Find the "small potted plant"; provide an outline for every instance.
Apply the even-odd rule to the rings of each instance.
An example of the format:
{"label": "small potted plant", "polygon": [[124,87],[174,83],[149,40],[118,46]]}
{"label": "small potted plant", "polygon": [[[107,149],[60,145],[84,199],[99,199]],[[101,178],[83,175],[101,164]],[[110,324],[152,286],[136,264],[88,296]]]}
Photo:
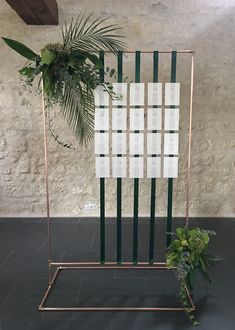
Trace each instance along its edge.
{"label": "small potted plant", "polygon": [[194,325],[198,325],[195,314],[186,290],[192,295],[194,285],[196,272],[200,272],[205,280],[211,283],[207,270],[211,263],[217,259],[214,257],[207,254],[206,253],[210,239],[210,235],[215,235],[215,232],[205,230],[198,228],[190,229],[186,227],[181,228],[177,228],[175,232],[176,237],[169,246],[167,251],[166,258],[167,267],[174,270],[180,283],[180,288],[179,297],[181,302],[190,321]]}

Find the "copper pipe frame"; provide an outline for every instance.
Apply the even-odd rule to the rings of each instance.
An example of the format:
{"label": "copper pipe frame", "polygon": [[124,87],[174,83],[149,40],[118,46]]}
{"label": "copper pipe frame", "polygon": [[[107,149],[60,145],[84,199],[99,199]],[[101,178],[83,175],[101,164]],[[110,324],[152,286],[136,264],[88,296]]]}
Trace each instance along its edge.
{"label": "copper pipe frame", "polygon": [[[93,269],[91,270],[108,269],[157,269],[161,269],[168,270],[166,263],[160,262],[155,262],[154,264],[150,264],[143,262],[134,266],[133,263],[128,262],[118,265],[114,262],[108,262],[105,264],[101,264],[94,262],[86,263],[78,262],[72,262],[70,263],[52,263],[53,265],[57,265],[56,270],[51,282],[48,287],[38,308],[40,312],[41,311],[108,311],[158,311],[184,311],[187,309],[183,307],[132,307],[134,306],[126,307],[115,306],[113,307],[99,307],[95,306],[87,307],[81,307],[69,306],[60,307],[46,306],[46,302],[50,295],[54,285],[58,278],[61,271],[70,270],[78,270],[76,269],[84,270]],[[189,300],[191,306],[186,308],[192,311],[196,309],[189,291],[185,286],[185,290]]]}
{"label": "copper pipe frame", "polygon": [[191,58],[191,66],[190,85],[190,95],[189,114],[189,125],[188,144],[188,155],[187,174],[186,194],[186,227],[188,227],[189,223],[189,206],[190,192],[190,188],[191,160],[191,155],[192,135],[192,126],[193,106],[193,98],[194,78],[194,53],[192,53]]}
{"label": "copper pipe frame", "polygon": [[[42,108],[43,112],[44,152],[45,177],[47,221],[48,235],[48,244],[49,256],[48,260],[49,280],[49,285],[38,308],[41,311],[184,311],[187,309],[183,307],[46,307],[45,305],[48,298],[59,275],[62,270],[73,270],[78,269],[82,270],[87,269],[154,269],[156,270],[163,269],[168,270],[165,262],[156,262],[152,264],[145,262],[139,262],[136,266],[129,262],[124,262],[120,265],[118,265],[114,262],[110,262],[102,265],[98,262],[66,262],[60,263],[52,261],[51,235],[50,220],[50,210],[49,189],[48,166],[47,132],[46,125],[46,116],[44,96],[44,92],[43,79],[42,81]],[[194,50],[178,50],[177,53],[187,54],[191,54],[191,65],[190,88],[189,122],[188,153],[187,175],[186,196],[186,225],[188,228],[189,220],[189,201],[190,181],[191,159],[192,129],[192,117],[193,95],[194,71]],[[192,311],[196,309],[189,291],[186,286],[185,288],[191,307],[187,308]],[[166,53],[164,54],[172,53],[172,50],[160,50],[159,53]],[[52,274],[52,267],[56,265],[56,270],[53,277]],[[123,53],[135,53],[135,50],[128,50]],[[143,50],[142,53],[153,53],[153,51]]]}
{"label": "copper pipe frame", "polygon": [[[190,50],[184,49],[186,50],[177,50],[177,53],[184,54],[194,54],[195,52],[194,50]],[[158,53],[163,54],[168,54],[173,53],[171,52],[175,50],[159,50]],[[136,52],[136,50],[127,50],[122,52],[125,54],[135,54]],[[141,53],[147,54],[151,54],[155,51],[149,50],[141,50]],[[112,53],[114,52],[108,51],[104,51],[104,53]]]}
{"label": "copper pipe frame", "polygon": [[43,131],[44,151],[44,160],[45,180],[46,200],[47,227],[48,245],[48,270],[49,278],[49,285],[52,279],[51,265],[52,257],[51,236],[50,212],[50,205],[49,190],[49,186],[48,165],[48,156],[47,135],[46,114],[46,109],[44,95],[44,87],[43,78],[41,74],[41,81],[42,101],[43,122]]}

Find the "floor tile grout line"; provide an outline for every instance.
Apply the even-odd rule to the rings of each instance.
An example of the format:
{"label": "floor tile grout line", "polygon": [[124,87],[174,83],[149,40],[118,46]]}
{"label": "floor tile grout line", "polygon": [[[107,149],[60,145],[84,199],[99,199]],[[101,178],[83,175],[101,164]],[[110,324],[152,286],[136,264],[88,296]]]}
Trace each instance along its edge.
{"label": "floor tile grout line", "polygon": [[9,258],[14,254],[14,250],[10,250],[12,251],[9,251],[8,255],[6,256],[4,260],[0,263],[0,266],[4,266],[4,265]]}
{"label": "floor tile grout line", "polygon": [[78,218],[75,224],[73,232],[76,232],[77,228],[80,223],[80,222],[79,218]]}
{"label": "floor tile grout line", "polygon": [[35,224],[32,228],[30,232],[33,233],[31,232],[35,232],[34,231],[38,226],[42,224],[42,219],[39,219],[41,220],[37,223],[35,223]]}
{"label": "floor tile grout line", "polygon": [[31,319],[27,330],[30,330],[34,322],[34,321],[35,320]]}
{"label": "floor tile grout line", "polygon": [[[79,297],[81,292],[83,281],[84,283],[84,277],[82,277],[81,280],[81,282],[78,290],[76,296],[75,302],[75,306],[77,306],[79,302]],[[72,319],[72,320],[76,320],[74,318],[74,314],[73,312]]]}
{"label": "floor tile grout line", "polygon": [[[89,249],[87,250],[92,251],[92,249],[95,239],[95,233],[94,231],[93,235],[90,245]],[[98,248],[97,250],[99,250]]]}
{"label": "floor tile grout line", "polygon": [[[43,239],[45,240],[43,241],[38,249],[38,252],[43,252],[42,249],[46,244],[48,242],[48,238],[45,238],[47,239]],[[47,252],[47,249],[46,250]]]}
{"label": "floor tile grout line", "polygon": [[19,277],[16,281],[14,286],[12,287],[7,295],[3,300],[0,305],[0,310],[2,309],[5,303],[9,297],[14,291],[17,286],[20,282],[20,278]]}

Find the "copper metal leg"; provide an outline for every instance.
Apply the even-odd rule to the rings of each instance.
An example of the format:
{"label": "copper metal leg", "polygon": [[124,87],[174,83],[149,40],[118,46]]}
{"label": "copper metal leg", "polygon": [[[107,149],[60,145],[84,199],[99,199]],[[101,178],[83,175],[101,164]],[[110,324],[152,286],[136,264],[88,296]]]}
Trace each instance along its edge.
{"label": "copper metal leg", "polygon": [[188,147],[188,155],[187,174],[186,194],[186,225],[188,228],[189,222],[189,213],[190,185],[190,181],[191,161],[191,154],[192,134],[192,124],[193,104],[193,97],[194,77],[194,53],[192,53],[191,60],[191,67],[190,86],[190,96],[189,115],[189,128]]}

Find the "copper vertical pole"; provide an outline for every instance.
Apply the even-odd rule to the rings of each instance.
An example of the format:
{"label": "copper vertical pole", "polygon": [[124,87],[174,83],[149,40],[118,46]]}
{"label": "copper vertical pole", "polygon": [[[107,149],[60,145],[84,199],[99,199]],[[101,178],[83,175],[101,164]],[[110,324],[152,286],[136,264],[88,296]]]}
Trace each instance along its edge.
{"label": "copper vertical pole", "polygon": [[192,53],[191,62],[191,68],[190,87],[190,97],[189,116],[189,129],[188,148],[188,155],[187,174],[187,179],[186,198],[186,227],[188,227],[189,221],[189,209],[190,181],[191,160],[191,154],[192,134],[192,115],[193,99],[193,95],[194,75],[194,53]]}
{"label": "copper vertical pole", "polygon": [[41,77],[42,95],[42,101],[43,121],[43,127],[44,147],[44,158],[45,178],[46,198],[46,208],[47,222],[48,242],[48,261],[49,279],[49,283],[51,283],[52,276],[51,271],[51,239],[50,218],[50,211],[49,194],[49,190],[48,169],[48,156],[47,137],[46,116],[45,108],[44,89],[43,77]]}

